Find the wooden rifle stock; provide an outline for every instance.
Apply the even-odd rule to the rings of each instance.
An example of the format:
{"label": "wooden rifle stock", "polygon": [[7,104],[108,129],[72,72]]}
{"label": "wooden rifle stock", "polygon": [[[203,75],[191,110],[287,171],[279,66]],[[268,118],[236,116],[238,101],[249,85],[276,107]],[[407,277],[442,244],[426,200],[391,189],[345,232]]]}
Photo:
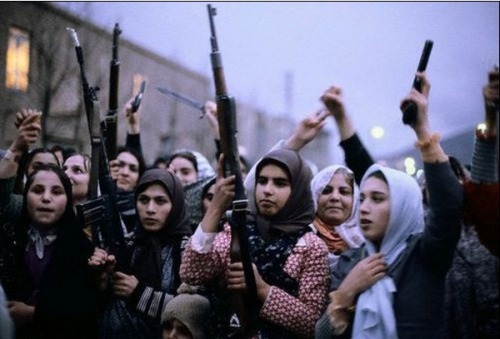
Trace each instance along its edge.
{"label": "wooden rifle stock", "polygon": [[[251,338],[257,331],[258,309],[257,291],[246,233],[246,217],[248,202],[245,192],[239,162],[238,146],[236,135],[236,108],[234,98],[228,95],[220,53],[218,48],[214,22],[215,8],[208,4],[208,10],[211,32],[211,43],[212,49],[211,58],[216,94],[221,150],[224,155],[224,176],[235,175],[235,194],[229,219],[231,227],[231,237],[230,254],[231,262],[242,262],[245,276],[246,292],[231,292],[231,299],[237,320],[234,333],[229,336],[235,338]],[[232,317],[230,326],[236,320]]]}

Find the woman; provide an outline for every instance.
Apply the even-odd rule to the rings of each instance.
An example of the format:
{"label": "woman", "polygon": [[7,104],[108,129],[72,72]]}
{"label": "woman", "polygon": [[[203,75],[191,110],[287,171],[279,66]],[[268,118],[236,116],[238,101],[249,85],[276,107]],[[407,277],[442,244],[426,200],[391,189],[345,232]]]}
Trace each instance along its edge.
{"label": "woman", "polygon": [[327,244],[329,251],[328,255],[330,271],[332,272],[337,261],[341,253],[349,248],[359,248],[364,242],[364,238],[359,227],[357,218],[358,208],[359,190],[354,180],[354,174],[347,167],[339,165],[333,165],[327,167],[314,176],[311,182],[311,189],[316,211],[316,215],[313,224],[318,232],[318,236]]}
{"label": "woman", "polygon": [[73,201],[73,206],[83,203],[88,199],[89,188],[90,178],[91,160],[89,156],[85,154],[81,153],[73,153],[68,156],[63,165],[63,169],[70,180],[72,185]]}
{"label": "woman", "polygon": [[125,225],[126,229],[125,237],[130,238],[133,234],[135,222],[137,217],[136,214],[134,198],[134,191],[138,183],[139,179],[146,169],[145,163],[141,153],[134,148],[128,147],[123,147],[118,150],[116,159],[111,162],[112,176],[116,181],[117,191],[117,202],[121,217]]}
{"label": "woman", "polygon": [[17,338],[97,338],[96,310],[96,289],[94,285],[94,277],[86,262],[93,251],[93,246],[78,227],[72,206],[72,196],[71,183],[63,171],[57,166],[49,164],[39,166],[28,178],[23,196],[23,210],[22,217],[16,225],[11,225],[10,259],[13,267],[12,276],[8,278],[9,284],[4,286],[9,299],[10,314],[16,325]]}
{"label": "woman", "polygon": [[[132,250],[130,263],[117,263],[121,268],[110,275],[111,289],[113,296],[104,313],[101,328],[101,338],[160,338],[162,334],[160,319],[164,307],[173,297],[180,284],[179,269],[183,245],[190,233],[189,224],[187,223],[182,185],[175,175],[163,169],[152,169],[145,172],[139,181],[135,193],[134,199],[139,220],[136,229],[136,235]],[[101,249],[97,249],[88,264],[109,272],[116,262],[114,257]],[[106,282],[100,286],[106,287]],[[104,273],[103,278],[108,277]]]}
{"label": "woman", "polygon": [[386,338],[441,338],[443,334],[443,310],[445,279],[451,264],[460,233],[460,225],[463,191],[452,171],[448,158],[439,145],[439,134],[432,133],[428,122],[427,109],[430,85],[423,73],[416,73],[422,80],[422,94],[414,89],[403,99],[402,104],[410,100],[416,103],[418,110],[416,123],[412,126],[418,139],[416,146],[420,149],[423,158],[426,178],[429,190],[430,211],[426,226],[421,191],[414,178],[402,172],[375,164],[369,167],[361,180],[359,217],[361,230],[366,240],[364,247],[349,250],[341,255],[336,270],[332,275],[332,285],[331,302],[326,313],[318,322],[316,334],[318,338],[331,338],[332,334],[345,338],[355,337]]}
{"label": "woman", "polygon": [[203,198],[202,191],[205,186],[215,178],[215,174],[213,169],[206,158],[198,152],[189,150],[178,150],[171,155],[167,163],[167,168],[179,178],[183,185],[184,189],[188,217],[193,233],[203,216],[203,212],[200,208]]}
{"label": "woman", "polygon": [[[263,338],[297,338],[312,337],[315,323],[319,317],[324,305],[328,281],[327,248],[323,241],[314,234],[310,226],[314,216],[313,203],[309,186],[311,175],[309,168],[304,161],[296,152],[284,149],[269,152],[258,164],[256,170],[255,187],[248,191],[254,191],[255,204],[249,206],[253,213],[248,218],[246,230],[248,237],[250,253],[253,263],[259,310],[259,335]],[[246,288],[241,262],[230,262],[229,253],[231,230],[227,224],[222,232],[217,233],[218,224],[234,196],[234,176],[223,178],[220,172],[220,162],[214,197],[200,225],[191,239],[184,254],[181,269],[181,277],[185,283],[194,285],[218,282],[223,286],[223,290],[240,291]],[[226,338],[230,331],[229,322],[231,314],[223,302],[219,301],[211,306],[220,314],[217,330],[212,336]]]}

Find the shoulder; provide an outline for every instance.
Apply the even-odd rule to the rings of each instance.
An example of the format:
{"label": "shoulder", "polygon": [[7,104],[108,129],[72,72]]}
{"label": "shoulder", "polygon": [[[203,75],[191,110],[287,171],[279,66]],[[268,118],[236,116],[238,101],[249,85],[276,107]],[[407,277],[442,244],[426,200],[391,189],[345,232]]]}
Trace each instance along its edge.
{"label": "shoulder", "polygon": [[321,239],[313,232],[308,232],[302,236],[297,242],[296,247],[299,248],[304,248],[310,250],[308,251],[312,251],[327,255],[328,253],[328,249],[325,242]]}

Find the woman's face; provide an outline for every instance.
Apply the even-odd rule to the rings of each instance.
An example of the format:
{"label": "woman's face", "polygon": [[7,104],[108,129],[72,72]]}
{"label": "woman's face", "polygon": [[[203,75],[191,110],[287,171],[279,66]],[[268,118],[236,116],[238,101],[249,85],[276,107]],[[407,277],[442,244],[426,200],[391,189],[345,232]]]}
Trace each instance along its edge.
{"label": "woman's face", "polygon": [[53,172],[43,170],[37,173],[27,193],[26,202],[27,200],[27,209],[31,219],[36,225],[42,228],[48,228],[60,219],[64,212],[68,201],[64,187],[58,176]]}
{"label": "woman's face", "polygon": [[317,201],[317,209],[316,213],[319,218],[328,224],[336,226],[341,224],[349,218],[352,212],[353,204],[353,190],[345,175],[340,172],[335,173],[330,181],[320,194]]}
{"label": "woman's face", "polygon": [[286,203],[291,193],[291,185],[290,180],[286,172],[280,167],[273,164],[268,164],[263,167],[257,177],[255,193],[255,201],[260,214],[265,217],[271,217],[276,215],[283,207]]}
{"label": "woman's face", "polygon": [[383,239],[389,222],[390,212],[390,197],[388,185],[385,181],[375,177],[369,177],[365,182],[360,193],[360,227],[365,238],[379,245]]}
{"label": "woman's face", "polygon": [[193,338],[190,331],[189,330],[183,323],[178,320],[174,318],[163,325],[163,331],[162,338],[165,339],[193,339]]}
{"label": "woman's face", "polygon": [[192,162],[187,159],[183,157],[178,156],[171,161],[169,165],[169,170],[177,176],[180,180],[183,186],[193,183],[197,181],[197,173],[195,168]]}
{"label": "woman's face", "polygon": [[121,152],[117,157],[118,167],[117,182],[117,187],[125,191],[132,191],[135,187],[139,178],[139,162],[137,158],[132,154],[128,152]]}
{"label": "woman's face", "polygon": [[34,155],[34,156],[31,161],[26,172],[27,177],[28,176],[37,168],[41,165],[44,164],[53,164],[57,166],[60,166],[57,161],[55,155],[49,152],[41,152]]}
{"label": "woman's face", "polygon": [[138,195],[136,205],[141,223],[146,231],[158,231],[164,228],[167,219],[172,209],[172,202],[164,187],[159,184],[152,184],[146,188],[143,192]]}
{"label": "woman's face", "polygon": [[68,158],[63,165],[63,169],[69,178],[72,185],[73,199],[75,205],[86,200],[88,192],[90,177],[89,169],[86,166],[84,157],[81,155],[75,155]]}
{"label": "woman's face", "polygon": [[215,189],[215,184],[212,184],[203,197],[202,203],[203,211],[203,215],[206,212],[212,201],[214,195]]}

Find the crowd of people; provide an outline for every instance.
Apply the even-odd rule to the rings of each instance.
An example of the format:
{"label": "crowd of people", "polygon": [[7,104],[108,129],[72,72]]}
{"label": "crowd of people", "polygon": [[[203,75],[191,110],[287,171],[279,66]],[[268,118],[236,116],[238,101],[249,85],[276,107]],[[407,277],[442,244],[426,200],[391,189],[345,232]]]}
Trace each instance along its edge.
{"label": "crowd of people", "polygon": [[[99,201],[97,192],[110,194],[91,179],[96,160],[78,151],[55,146],[51,149],[35,148],[41,130],[40,111],[23,108],[16,116],[17,135],[8,149],[0,152],[0,338],[300,338],[497,338],[499,334],[499,299],[498,126],[499,78],[495,68],[483,90],[487,128],[477,131],[469,170],[441,147],[439,133],[431,128],[429,105],[430,81],[425,73],[416,73],[422,83],[421,92],[413,89],[401,100],[401,107],[411,100],[417,106],[417,118],[411,126],[424,164],[425,180],[418,180],[406,173],[376,162],[357,134],[339,86],[330,86],[319,97],[324,108],[303,118],[288,139],[279,142],[252,166],[245,157],[240,157],[241,178],[223,172],[225,154],[221,154],[216,103],[206,102],[205,109],[217,148],[217,162],[213,165],[197,150],[180,149],[148,166],[143,158],[140,134],[140,110],[132,112],[130,99],[123,110],[128,125],[126,141],[107,165],[115,195]],[[316,171],[299,151],[317,136],[327,122],[332,121],[338,129],[346,161]],[[243,213],[235,202],[237,181],[242,179],[246,198]],[[91,214],[89,202],[104,215],[115,210],[116,218],[85,219],[82,215]],[[237,238],[246,252],[235,260],[233,240]]]}

